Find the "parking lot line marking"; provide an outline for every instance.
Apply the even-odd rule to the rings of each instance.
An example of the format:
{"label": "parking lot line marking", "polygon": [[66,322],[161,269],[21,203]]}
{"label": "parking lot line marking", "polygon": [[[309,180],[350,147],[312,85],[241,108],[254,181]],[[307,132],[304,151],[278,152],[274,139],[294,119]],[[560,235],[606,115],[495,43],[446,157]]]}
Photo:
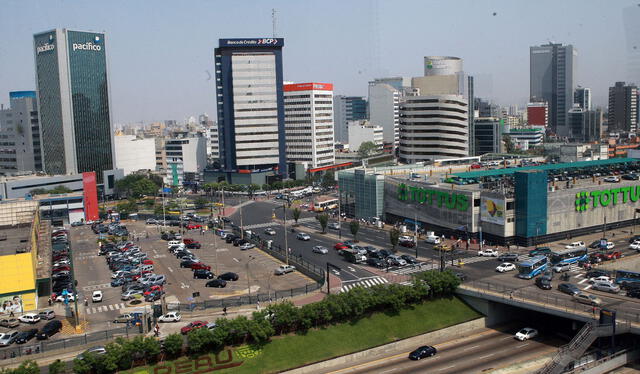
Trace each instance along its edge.
{"label": "parking lot line marking", "polygon": [[167,267],[167,269],[171,272],[175,271],[170,267]]}
{"label": "parking lot line marking", "polygon": [[585,275],[581,273],[576,275],[575,274],[574,278],[580,278]]}
{"label": "parking lot line marking", "polygon": [[578,282],[578,284],[581,284],[587,281],[588,279],[587,280],[586,278]]}
{"label": "parking lot line marking", "polygon": [[233,258],[233,260],[239,263],[241,261],[237,259],[238,258]]}
{"label": "parking lot line marking", "polygon": [[113,307],[113,305],[108,305],[109,310],[114,310]]}
{"label": "parking lot line marking", "polygon": [[487,355],[479,357],[478,358],[479,360],[493,356],[495,353],[492,353]]}
{"label": "parking lot line marking", "polygon": [[585,287],[584,286],[583,290],[587,290],[591,288],[592,286],[593,285],[589,285]]}

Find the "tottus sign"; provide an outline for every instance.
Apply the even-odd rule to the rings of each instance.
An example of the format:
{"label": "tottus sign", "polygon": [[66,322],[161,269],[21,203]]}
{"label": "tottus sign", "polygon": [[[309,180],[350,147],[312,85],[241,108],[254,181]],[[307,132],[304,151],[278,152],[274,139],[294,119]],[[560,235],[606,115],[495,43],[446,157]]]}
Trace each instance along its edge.
{"label": "tottus sign", "polygon": [[589,207],[596,208],[600,206],[605,207],[611,205],[623,204],[630,202],[637,202],[640,198],[640,186],[629,186],[623,187],[592,191],[584,191],[577,193],[575,203],[576,211],[586,211]]}
{"label": "tottus sign", "polygon": [[469,196],[462,194],[452,193],[431,189],[422,188],[413,186],[408,186],[404,184],[399,184],[397,188],[397,199],[403,201],[414,201],[420,203],[426,203],[429,205],[437,204],[438,207],[444,207],[461,211],[467,211],[469,207]]}

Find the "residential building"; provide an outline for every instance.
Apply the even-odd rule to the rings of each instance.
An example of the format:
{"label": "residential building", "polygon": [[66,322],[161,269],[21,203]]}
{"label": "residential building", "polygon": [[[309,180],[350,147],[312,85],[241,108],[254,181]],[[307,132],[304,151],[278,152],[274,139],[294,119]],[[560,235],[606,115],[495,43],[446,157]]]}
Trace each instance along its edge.
{"label": "residential building", "polygon": [[104,33],[76,31],[67,29],[56,29],[34,35],[34,48],[39,120],[41,131],[41,143],[43,166],[45,171],[50,174],[63,174],[95,171],[101,183],[103,172],[114,168],[113,134],[111,126],[108,73],[106,59],[106,42]]}
{"label": "residential building", "polygon": [[335,95],[333,99],[334,109],[334,137],[336,142],[345,143],[349,143],[348,134],[348,122],[351,121],[367,119],[367,102],[365,97]]}
{"label": "residential building", "polygon": [[614,86],[609,88],[608,123],[608,132],[615,131],[635,132],[637,128],[638,118],[638,90],[636,86],[632,84],[627,85],[625,82],[616,82]]}
{"label": "residential building", "polygon": [[216,79],[216,88],[220,158],[223,170],[228,173],[243,172],[243,173],[260,172],[267,170],[276,171],[282,176],[286,175],[285,129],[283,83],[282,52],[284,38],[262,38],[260,39],[219,39],[219,47],[215,49]]}
{"label": "residential building", "polygon": [[287,162],[306,164],[307,169],[333,165],[335,161],[334,150],[333,96],[333,85],[326,83],[302,83],[298,84],[284,84],[285,119]]}
{"label": "residential building", "polygon": [[10,93],[10,108],[0,108],[0,174],[6,175],[17,174],[24,172],[34,172],[42,170],[42,163],[40,143],[40,132],[38,118],[36,92],[32,91],[16,91]]}
{"label": "residential building", "polygon": [[156,146],[154,138],[139,138],[134,135],[121,135],[114,137],[114,141],[116,164],[116,168],[123,170],[125,176],[130,174],[139,170],[147,170],[154,171],[156,168]]}
{"label": "residential building", "polygon": [[412,78],[412,87],[414,91],[411,96],[405,97],[404,102],[401,106],[401,114],[399,156],[400,160],[405,163],[414,163],[434,160],[440,158],[448,158],[467,157],[469,153],[469,128],[468,79],[462,70],[462,59],[456,57],[426,56],[425,61],[425,76]]}
{"label": "residential building", "polygon": [[370,122],[383,128],[383,140],[385,148],[389,148],[393,153],[399,142],[399,128],[400,118],[399,114],[400,108],[400,101],[403,95],[404,88],[397,88],[398,83],[390,78],[382,78],[369,82],[368,96],[369,110],[369,118]]}
{"label": "residential building", "polygon": [[591,89],[579,86],[575,89],[574,96],[574,104],[578,104],[580,107],[586,111],[592,110],[591,101]]}
{"label": "residential building", "polygon": [[206,146],[206,137],[198,137],[173,138],[166,140],[165,147],[167,167],[164,181],[166,185],[175,186],[182,186],[184,182],[191,178],[186,174],[191,174],[195,180],[200,180],[207,163]]}
{"label": "residential building", "polygon": [[502,153],[502,133],[503,125],[500,119],[492,117],[481,118],[475,118],[474,123],[475,130],[474,134],[475,138],[475,155],[477,156],[489,153]]}
{"label": "residential building", "polygon": [[547,102],[531,102],[527,104],[527,121],[530,126],[542,126],[546,128],[549,124],[548,119],[549,117],[548,106]]}
{"label": "residential building", "polygon": [[349,149],[353,151],[358,151],[363,142],[373,142],[377,147],[377,149],[381,151],[383,146],[383,128],[364,120],[360,120],[358,121],[349,121],[348,126],[348,135],[350,140],[349,145]]}
{"label": "residential building", "polygon": [[543,101],[547,102],[549,107],[549,125],[552,132],[559,136],[565,137],[570,136],[567,120],[568,112],[574,100],[574,75],[577,52],[573,46],[553,43],[530,47],[530,98],[531,102]]}

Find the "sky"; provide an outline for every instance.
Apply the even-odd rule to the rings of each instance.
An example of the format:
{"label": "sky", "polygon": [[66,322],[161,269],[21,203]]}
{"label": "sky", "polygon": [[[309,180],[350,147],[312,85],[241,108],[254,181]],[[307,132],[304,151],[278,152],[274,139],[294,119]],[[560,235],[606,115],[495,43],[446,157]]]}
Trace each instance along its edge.
{"label": "sky", "polygon": [[8,104],[10,91],[35,90],[33,34],[55,28],[65,28],[105,32],[113,122],[117,124],[156,121],[168,119],[182,120],[203,113],[215,114],[213,51],[220,38],[273,37],[272,9],[276,10],[276,36],[286,38],[283,53],[285,81],[334,83],[334,94],[367,96],[367,82],[379,77],[400,76],[414,77],[423,75],[423,57],[433,55],[457,56],[464,59],[464,71],[476,78],[475,95],[503,105],[526,104],[529,91],[529,47],[550,42],[571,44],[577,49],[576,84],[591,88],[594,105],[606,106],[609,86],[617,81],[640,82],[640,1],[552,0],[523,1],[455,0],[370,0],[291,0],[287,1],[149,0],[74,1],[68,0],[1,0],[0,10],[0,103]]}

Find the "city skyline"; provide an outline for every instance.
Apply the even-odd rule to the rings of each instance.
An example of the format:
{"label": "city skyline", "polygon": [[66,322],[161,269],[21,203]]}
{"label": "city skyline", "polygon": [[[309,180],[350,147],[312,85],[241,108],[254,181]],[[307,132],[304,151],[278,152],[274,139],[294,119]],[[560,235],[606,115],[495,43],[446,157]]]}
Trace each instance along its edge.
{"label": "city skyline", "polygon": [[[323,3],[274,1],[269,3],[249,2],[233,5],[216,2],[192,2],[175,10],[168,1],[155,3],[153,8],[140,4],[117,2],[104,6],[94,3],[70,5],[62,2],[53,7],[34,2],[9,2],[0,18],[0,31],[13,36],[0,42],[0,103],[8,104],[8,91],[35,90],[31,39],[35,33],[56,27],[107,32],[110,36],[110,53],[109,60],[113,123],[149,122],[166,119],[179,119],[205,112],[212,115],[216,112],[213,51],[219,38],[250,37],[268,37],[273,35],[271,8],[276,9],[276,36],[287,38],[288,46],[283,54],[284,80],[296,82],[320,81],[334,84],[336,95],[367,96],[368,81],[391,76],[420,77],[423,57],[429,55],[450,55],[465,59],[464,70],[475,78],[475,96],[492,100],[502,105],[526,103],[529,90],[529,47],[554,42],[573,45],[579,53],[575,83],[592,89],[594,106],[607,107],[608,87],[619,81],[638,83],[635,59],[639,45],[634,38],[629,13],[640,12],[640,8],[634,1],[616,2],[616,7],[601,1],[569,1],[558,4],[550,1],[527,3],[458,1],[452,4],[408,1],[399,3],[368,1]],[[545,18],[545,24],[541,26],[539,20]]]}

